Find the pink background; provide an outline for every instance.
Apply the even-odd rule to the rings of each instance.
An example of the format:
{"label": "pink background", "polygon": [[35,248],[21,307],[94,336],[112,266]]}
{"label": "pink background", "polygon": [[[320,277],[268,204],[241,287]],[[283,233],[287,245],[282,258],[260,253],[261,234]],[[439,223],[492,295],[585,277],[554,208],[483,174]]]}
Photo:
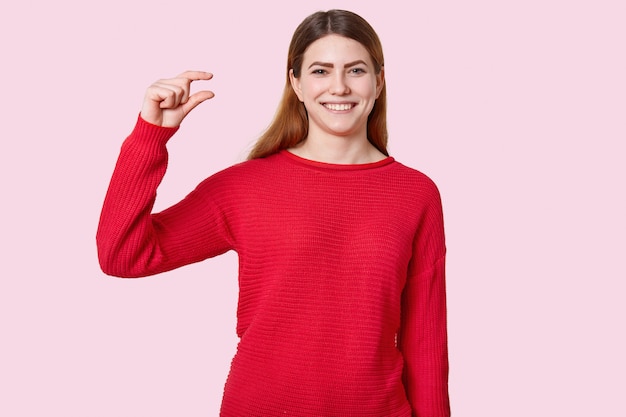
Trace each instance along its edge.
{"label": "pink background", "polygon": [[430,174],[442,190],[447,226],[451,398],[454,416],[625,416],[625,327],[626,145],[626,3],[620,0],[432,1],[204,2],[126,1],[93,2],[43,0],[5,4],[0,12],[2,151],[0,334],[0,416],[217,416],[224,382],[235,346],[236,257],[233,253],[150,279],[124,280],[103,276],[97,264],[94,237],[101,204],[122,139],[131,131],[146,87],[157,78],[173,76],[186,69],[206,69],[216,74],[209,84],[217,96],[194,111],[170,146],[171,164],[157,202],[159,210],[179,200],[207,175],[243,159],[247,149],[271,119],[282,89],[287,45],[294,28],[307,15],[319,9],[346,8],[358,12],[375,26],[385,46],[392,154],[400,161]]}

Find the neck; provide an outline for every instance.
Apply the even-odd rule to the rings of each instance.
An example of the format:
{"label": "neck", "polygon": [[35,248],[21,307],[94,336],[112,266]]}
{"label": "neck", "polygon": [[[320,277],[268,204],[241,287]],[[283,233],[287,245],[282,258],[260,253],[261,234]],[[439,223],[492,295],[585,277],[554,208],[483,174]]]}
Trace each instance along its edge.
{"label": "neck", "polygon": [[387,157],[383,154],[370,143],[365,135],[354,137],[343,137],[331,135],[312,135],[310,133],[304,141],[289,150],[292,153],[303,158],[315,161],[336,164],[360,164],[376,162],[386,158]]}

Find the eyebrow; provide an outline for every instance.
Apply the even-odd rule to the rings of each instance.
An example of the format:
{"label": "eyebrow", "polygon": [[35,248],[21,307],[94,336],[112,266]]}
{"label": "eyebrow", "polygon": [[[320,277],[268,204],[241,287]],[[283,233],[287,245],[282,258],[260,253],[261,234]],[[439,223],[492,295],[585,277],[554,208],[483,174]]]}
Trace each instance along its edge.
{"label": "eyebrow", "polygon": [[[309,69],[314,66],[319,66],[323,67],[334,68],[334,64],[325,62],[315,61],[308,67]],[[344,65],[344,68],[346,68],[361,64],[367,66],[366,62],[362,60],[358,60],[351,62]]]}

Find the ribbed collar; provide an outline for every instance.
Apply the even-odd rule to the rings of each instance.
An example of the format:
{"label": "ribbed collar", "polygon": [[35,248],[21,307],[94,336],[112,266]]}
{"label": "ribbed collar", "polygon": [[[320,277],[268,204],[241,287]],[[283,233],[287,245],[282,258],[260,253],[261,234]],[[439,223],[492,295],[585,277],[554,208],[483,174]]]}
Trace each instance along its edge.
{"label": "ribbed collar", "polygon": [[392,157],[387,157],[379,161],[370,163],[356,164],[340,164],[321,162],[308,159],[299,156],[292,153],[287,150],[281,150],[278,155],[286,159],[290,162],[309,167],[323,170],[344,171],[356,171],[369,170],[389,165],[396,160]]}

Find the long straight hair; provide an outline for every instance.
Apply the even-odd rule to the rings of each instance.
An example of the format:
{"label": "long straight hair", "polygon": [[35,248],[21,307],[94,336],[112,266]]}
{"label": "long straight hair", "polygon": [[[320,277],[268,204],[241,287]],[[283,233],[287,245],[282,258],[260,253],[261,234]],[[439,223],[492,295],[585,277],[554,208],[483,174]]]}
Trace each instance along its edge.
{"label": "long straight hair", "polygon": [[[263,158],[296,145],[306,139],[308,132],[308,117],[304,105],[298,98],[292,88],[289,77],[289,72],[293,68],[294,77],[299,78],[301,74],[302,64],[305,52],[313,42],[325,36],[334,34],[355,40],[365,47],[372,59],[376,73],[379,74],[384,65],[382,46],[377,34],[367,21],[355,13],[343,10],[330,10],[325,12],[321,11],[308,16],[297,28],[294,33],[288,51],[286,81],[282,97],[273,120],[267,129],[257,141],[249,154],[248,159]],[[368,140],[381,152],[388,156],[387,145],[388,136],[386,122],[386,86],[384,83],[382,89],[368,118],[367,129]]]}

